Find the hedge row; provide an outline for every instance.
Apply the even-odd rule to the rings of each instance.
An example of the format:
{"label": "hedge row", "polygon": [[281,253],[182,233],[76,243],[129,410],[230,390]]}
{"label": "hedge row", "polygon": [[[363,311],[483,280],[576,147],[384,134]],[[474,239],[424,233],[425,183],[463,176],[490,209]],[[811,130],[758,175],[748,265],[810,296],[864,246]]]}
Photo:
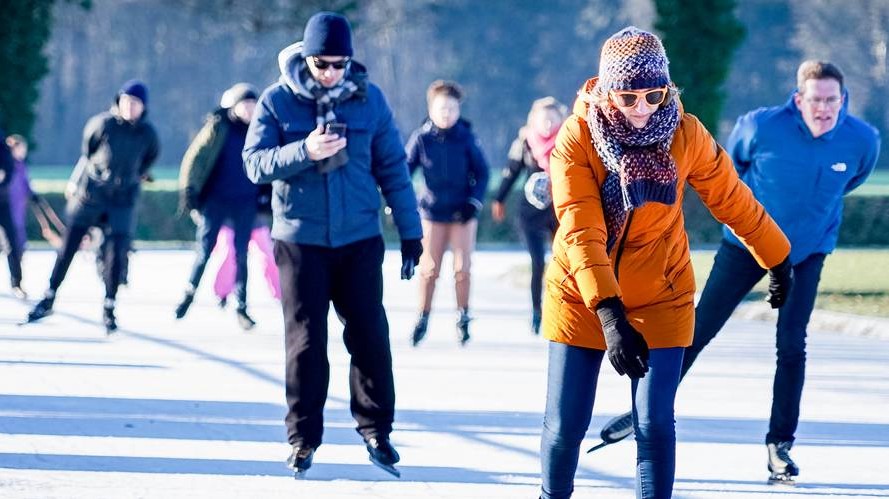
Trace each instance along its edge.
{"label": "hedge row", "polygon": [[[840,236],[840,244],[844,246],[889,246],[889,196],[856,196],[846,198],[843,223]],[[136,236],[138,240],[188,241],[194,239],[194,225],[188,217],[176,217],[177,195],[176,191],[144,191],[141,196]],[[685,200],[686,227],[693,247],[718,243],[721,237],[720,225],[714,220],[695,194],[689,193]],[[478,241],[485,243],[518,243],[520,239],[514,223],[494,223],[486,206],[480,219]],[[61,193],[46,193],[45,197],[61,216],[63,211],[64,201]],[[35,240],[42,239],[34,216],[28,218],[28,239]],[[391,217],[385,217],[384,228],[387,240],[394,241],[396,237]],[[508,202],[507,213],[513,216],[518,213],[518,195],[514,194]]]}

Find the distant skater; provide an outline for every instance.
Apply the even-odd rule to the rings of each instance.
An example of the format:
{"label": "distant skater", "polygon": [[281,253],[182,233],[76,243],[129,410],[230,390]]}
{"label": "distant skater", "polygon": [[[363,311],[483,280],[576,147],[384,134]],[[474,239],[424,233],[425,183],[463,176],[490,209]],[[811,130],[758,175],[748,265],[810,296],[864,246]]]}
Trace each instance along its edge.
{"label": "distant skater", "polygon": [[140,190],[140,183],[157,157],[160,149],[157,134],[147,117],[148,89],[140,80],[129,80],[122,86],[110,111],[101,113],[90,119],[84,127],[82,153],[77,165],[82,171],[67,207],[67,231],[52,270],[48,290],[28,315],[27,322],[34,322],[52,313],[57,291],[62,283],[73,258],[90,227],[105,227],[106,246],[104,266],[105,298],[103,304],[103,322],[107,333],[113,332],[118,328],[115,314],[116,298],[126,264],[127,255],[135,226],[135,209]]}

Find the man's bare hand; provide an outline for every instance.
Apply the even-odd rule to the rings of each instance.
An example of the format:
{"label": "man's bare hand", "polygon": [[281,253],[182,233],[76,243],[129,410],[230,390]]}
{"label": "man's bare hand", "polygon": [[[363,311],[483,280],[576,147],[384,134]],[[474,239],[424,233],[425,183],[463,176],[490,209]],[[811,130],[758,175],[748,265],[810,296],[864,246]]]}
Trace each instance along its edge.
{"label": "man's bare hand", "polygon": [[305,139],[305,145],[307,154],[309,159],[315,161],[323,160],[332,156],[342,149],[346,147],[347,141],[345,137],[340,137],[335,134],[325,134],[323,126],[319,124]]}

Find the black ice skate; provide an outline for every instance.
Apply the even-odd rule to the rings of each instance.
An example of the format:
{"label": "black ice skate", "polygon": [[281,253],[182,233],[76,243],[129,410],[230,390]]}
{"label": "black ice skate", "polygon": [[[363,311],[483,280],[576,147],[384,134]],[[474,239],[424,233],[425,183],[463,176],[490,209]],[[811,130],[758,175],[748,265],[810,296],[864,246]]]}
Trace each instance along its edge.
{"label": "black ice skate", "polygon": [[239,325],[245,332],[251,329],[255,326],[256,322],[247,314],[246,307],[240,307],[236,310],[236,314]]}
{"label": "black ice skate", "polygon": [[589,449],[586,453],[589,453],[613,443],[620,441],[634,433],[632,412],[628,412],[615,417],[607,422],[603,427],[600,433],[603,442]]}
{"label": "black ice skate", "polygon": [[776,484],[795,485],[793,477],[799,475],[799,468],[789,456],[789,452],[792,446],[792,442],[787,441],[767,444],[768,454],[768,469],[771,473],[769,480],[769,484]]}
{"label": "black ice skate", "polygon": [[118,328],[114,311],[115,306],[113,301],[106,301],[103,307],[103,323],[105,327],[106,333],[109,335],[114,333]]}
{"label": "black ice skate", "polygon": [[315,449],[308,447],[304,447],[294,446],[291,454],[286,461],[287,466],[294,472],[294,478],[299,479],[305,478],[306,472],[312,465],[313,457]]}
{"label": "black ice skate", "polygon": [[185,316],[191,305],[193,301],[194,297],[194,292],[192,291],[190,292],[186,292],[184,298],[178,305],[175,310],[175,315],[176,319],[181,319]]}
{"label": "black ice skate", "polygon": [[541,326],[542,319],[540,311],[534,311],[532,315],[531,324],[531,331],[533,335],[539,335]]}
{"label": "black ice skate", "polygon": [[470,316],[468,314],[468,310],[462,309],[456,325],[457,327],[458,338],[460,342],[461,346],[465,346],[470,339],[469,328],[469,324],[471,320]]}
{"label": "black ice skate", "polygon": [[419,318],[412,332],[411,339],[412,346],[416,347],[423,339],[427,333],[428,323],[428,313],[422,313]]}
{"label": "black ice skate", "polygon": [[369,437],[366,441],[366,445],[369,455],[369,460],[375,465],[396,477],[400,478],[400,471],[394,465],[400,461],[400,456],[391,444],[388,438]]}
{"label": "black ice skate", "polygon": [[53,306],[54,298],[50,297],[44,297],[29,313],[24,324],[36,322],[47,316],[51,315],[53,312]]}

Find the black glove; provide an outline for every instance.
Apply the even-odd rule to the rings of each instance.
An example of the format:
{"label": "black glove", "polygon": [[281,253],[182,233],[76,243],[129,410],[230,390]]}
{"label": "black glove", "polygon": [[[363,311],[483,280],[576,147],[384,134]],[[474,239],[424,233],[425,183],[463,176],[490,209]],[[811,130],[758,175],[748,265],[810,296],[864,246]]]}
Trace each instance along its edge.
{"label": "black glove", "polygon": [[402,264],[401,271],[401,280],[409,280],[413,276],[415,267],[418,263],[423,250],[422,244],[420,239],[407,239],[401,241]]}
{"label": "black glove", "polygon": [[766,300],[774,310],[783,306],[789,294],[793,284],[793,268],[788,257],[779,264],[768,270],[769,279],[768,294]]}
{"label": "black glove", "polygon": [[479,208],[477,204],[468,201],[464,205],[460,210],[457,215],[458,220],[462,225],[477,217],[478,216]]}
{"label": "black glove", "polygon": [[596,307],[597,314],[602,324],[609,360],[620,376],[626,374],[631,378],[642,378],[648,370],[649,350],[644,338],[639,332],[635,330],[626,318],[622,302],[616,296],[602,300]]}

